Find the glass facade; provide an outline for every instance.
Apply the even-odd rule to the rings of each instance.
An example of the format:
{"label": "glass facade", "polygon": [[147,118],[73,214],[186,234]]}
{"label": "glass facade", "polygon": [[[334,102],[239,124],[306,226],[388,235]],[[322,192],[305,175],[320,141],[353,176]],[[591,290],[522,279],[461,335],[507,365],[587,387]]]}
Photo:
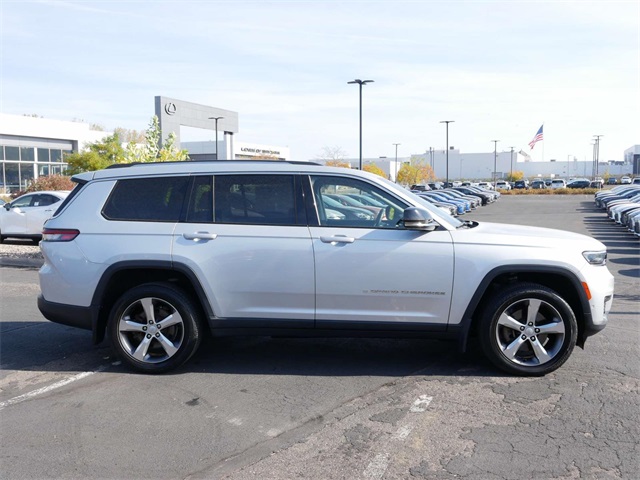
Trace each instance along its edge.
{"label": "glass facade", "polygon": [[67,149],[0,145],[0,194],[6,194],[26,189],[36,177],[57,174],[62,174],[66,168],[64,161],[64,156],[73,152],[71,148]]}

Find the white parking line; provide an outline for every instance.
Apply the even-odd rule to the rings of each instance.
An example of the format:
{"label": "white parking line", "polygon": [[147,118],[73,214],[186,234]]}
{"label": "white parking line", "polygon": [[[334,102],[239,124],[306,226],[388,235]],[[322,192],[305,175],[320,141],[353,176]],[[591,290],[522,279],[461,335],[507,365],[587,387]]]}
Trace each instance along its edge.
{"label": "white parking line", "polygon": [[425,395],[421,395],[417,400],[413,402],[412,406],[410,408],[410,412],[417,413],[423,412],[427,409],[433,398],[429,396]]}
{"label": "white parking line", "polygon": [[35,397],[49,392],[67,385],[74,382],[90,376],[107,368],[105,365],[104,367],[100,367],[94,371],[83,372],[59,381],[47,386],[18,396],[2,402],[0,402],[0,410],[8,406],[14,405]]}
{"label": "white parking line", "polygon": [[407,438],[413,429],[413,426],[412,426],[407,425],[400,428],[393,434],[392,438],[396,440],[403,440]]}
{"label": "white parking line", "polygon": [[368,465],[363,473],[364,478],[375,480],[383,477],[388,467],[389,461],[388,454],[377,454],[372,461]]}

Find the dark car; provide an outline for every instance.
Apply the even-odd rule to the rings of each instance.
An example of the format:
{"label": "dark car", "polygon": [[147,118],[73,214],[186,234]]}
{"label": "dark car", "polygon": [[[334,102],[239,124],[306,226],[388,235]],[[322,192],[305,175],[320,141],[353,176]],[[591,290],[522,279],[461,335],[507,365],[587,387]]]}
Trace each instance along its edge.
{"label": "dark car", "polygon": [[589,188],[591,182],[588,180],[573,180],[567,184],[566,188]]}
{"label": "dark car", "polygon": [[616,185],[617,183],[617,179],[615,177],[611,177],[607,180],[607,184],[610,185]]}
{"label": "dark car", "polygon": [[540,180],[535,180],[531,183],[530,187],[533,189],[543,189],[547,188],[547,187],[544,181]]}
{"label": "dark car", "polygon": [[529,184],[527,180],[519,180],[515,182],[514,188],[517,189],[529,189]]}

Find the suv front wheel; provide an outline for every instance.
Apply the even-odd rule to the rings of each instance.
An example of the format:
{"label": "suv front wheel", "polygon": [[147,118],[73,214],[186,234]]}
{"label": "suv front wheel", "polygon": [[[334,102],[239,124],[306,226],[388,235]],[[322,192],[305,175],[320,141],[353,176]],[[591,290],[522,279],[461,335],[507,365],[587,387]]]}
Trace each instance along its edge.
{"label": "suv front wheel", "polygon": [[480,338],[484,353],[496,366],[505,371],[519,375],[538,376],[544,375],[557,369],[568,359],[574,348],[577,336],[577,322],[571,307],[555,291],[538,284],[521,283],[512,286],[492,298],[486,306],[480,325]]}
{"label": "suv front wheel", "polygon": [[117,355],[127,364],[135,369],[147,373],[162,373],[176,368],[184,363],[196,352],[201,340],[201,327],[198,308],[185,292],[167,283],[150,283],[137,286],[121,296],[115,303],[109,316],[108,331],[111,345]]}

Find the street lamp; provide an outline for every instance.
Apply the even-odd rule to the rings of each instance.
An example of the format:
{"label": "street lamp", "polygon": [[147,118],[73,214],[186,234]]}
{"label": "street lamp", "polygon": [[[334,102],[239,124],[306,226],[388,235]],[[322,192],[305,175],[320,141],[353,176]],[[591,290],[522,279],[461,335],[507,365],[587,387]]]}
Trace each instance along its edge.
{"label": "street lamp", "polygon": [[359,168],[361,171],[363,166],[362,163],[362,86],[368,83],[373,83],[373,80],[365,80],[355,79],[355,80],[347,82],[349,84],[359,84]]}
{"label": "street lamp", "polygon": [[511,156],[510,161],[510,177],[509,181],[513,181],[513,158],[514,148],[516,147],[511,146],[510,149]]}
{"label": "street lamp", "polygon": [[398,146],[402,144],[398,143],[395,143],[393,144],[395,147],[395,171],[396,169],[395,178],[394,180],[397,184],[398,168]]}
{"label": "street lamp", "polygon": [[494,190],[496,190],[496,183],[497,163],[497,144],[500,140],[492,140],[493,143],[494,141],[494,163],[493,180]]}
{"label": "street lamp", "polygon": [[219,159],[218,154],[218,122],[219,120],[225,118],[221,116],[219,117],[209,117],[209,119],[213,119],[215,122],[215,146],[216,160],[218,160]]}
{"label": "street lamp", "polygon": [[440,123],[445,123],[446,125],[446,179],[445,188],[447,188],[449,183],[449,167],[448,156],[449,150],[448,131],[449,123],[454,123],[455,121],[450,120],[446,120],[444,121],[440,121]]}
{"label": "street lamp", "polygon": [[599,149],[600,137],[605,136],[603,135],[594,135],[595,143],[595,169],[594,180],[596,179],[598,174],[599,160]]}

